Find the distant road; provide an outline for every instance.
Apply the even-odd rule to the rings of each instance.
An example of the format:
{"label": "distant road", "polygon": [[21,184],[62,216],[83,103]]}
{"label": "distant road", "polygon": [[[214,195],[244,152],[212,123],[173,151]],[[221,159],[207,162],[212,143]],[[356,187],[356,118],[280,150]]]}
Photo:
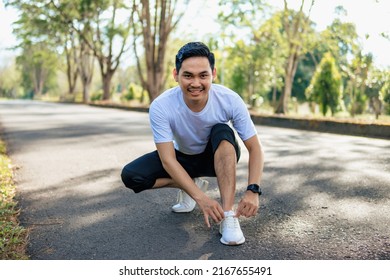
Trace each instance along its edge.
{"label": "distant road", "polygon": [[[101,259],[276,259],[390,259],[390,141],[384,140],[260,126],[256,126],[265,149],[266,164],[262,186],[264,193],[257,218],[240,220],[247,242],[241,246],[229,247],[220,244],[217,224],[209,231],[204,225],[202,215],[197,207],[191,214],[176,214],[169,211],[176,198],[176,190],[165,189],[135,194],[124,187],[120,179],[121,168],[129,161],[154,149],[147,113],[98,108],[83,105],[57,104],[28,101],[0,101],[0,125],[2,136],[8,144],[9,155],[15,165],[22,224],[31,230],[29,250],[32,259],[42,260]],[[238,198],[246,186],[246,154],[245,148],[238,167]],[[211,178],[210,196],[219,198],[215,179]]]}

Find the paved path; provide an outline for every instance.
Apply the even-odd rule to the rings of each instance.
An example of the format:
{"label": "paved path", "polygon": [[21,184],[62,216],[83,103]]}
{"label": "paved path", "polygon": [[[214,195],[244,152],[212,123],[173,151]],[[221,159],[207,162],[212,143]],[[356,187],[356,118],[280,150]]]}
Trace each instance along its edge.
{"label": "paved path", "polygon": [[[19,194],[22,224],[30,230],[30,241],[29,252],[32,259],[140,259],[373,259],[390,259],[390,141],[375,139],[257,126],[258,132],[265,148],[266,166],[262,187],[264,191],[259,214],[256,218],[242,219],[241,223],[247,242],[239,247],[228,247],[220,244],[217,224],[210,231],[203,225],[203,217],[198,209],[189,214],[176,214],[169,211],[177,192],[170,189],[143,192],[137,195],[124,187],[120,179],[120,168],[130,160],[154,148],[147,115],[143,113],[90,107],[82,105],[69,105],[22,101],[0,101],[0,121],[3,137],[8,142],[10,158],[17,167],[16,176]],[[244,149],[238,169],[238,194],[242,193],[245,187],[247,154]],[[210,178],[211,186],[208,195],[219,198],[215,180]]]}

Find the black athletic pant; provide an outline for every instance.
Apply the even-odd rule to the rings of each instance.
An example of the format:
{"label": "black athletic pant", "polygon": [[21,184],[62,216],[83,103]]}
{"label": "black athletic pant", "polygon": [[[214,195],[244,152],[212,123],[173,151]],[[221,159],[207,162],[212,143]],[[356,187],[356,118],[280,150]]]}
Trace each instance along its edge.
{"label": "black athletic pant", "polygon": [[[240,148],[234,134],[233,130],[226,124],[216,124],[211,131],[209,141],[203,153],[194,155],[189,155],[176,151],[176,157],[178,161],[192,178],[201,177],[216,177],[214,166],[214,154],[222,140],[226,140],[232,144],[235,148],[238,162],[240,155]],[[121,176],[125,186],[131,189],[136,193],[152,188],[157,178],[170,178],[170,175],[165,171],[163,167],[157,151],[157,150],[144,155],[136,159],[125,166],[122,171]]]}

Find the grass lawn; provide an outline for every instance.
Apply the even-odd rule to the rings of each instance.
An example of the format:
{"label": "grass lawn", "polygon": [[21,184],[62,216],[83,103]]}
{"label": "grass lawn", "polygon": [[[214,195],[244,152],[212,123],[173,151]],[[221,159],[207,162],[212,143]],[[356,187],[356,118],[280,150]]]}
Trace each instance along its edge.
{"label": "grass lawn", "polygon": [[11,161],[7,156],[5,143],[0,138],[0,194],[1,198],[0,205],[0,260],[25,260],[29,258],[26,252],[27,238],[28,234],[27,230],[20,226],[18,221],[19,211],[15,198],[16,188],[13,181],[13,173]]}

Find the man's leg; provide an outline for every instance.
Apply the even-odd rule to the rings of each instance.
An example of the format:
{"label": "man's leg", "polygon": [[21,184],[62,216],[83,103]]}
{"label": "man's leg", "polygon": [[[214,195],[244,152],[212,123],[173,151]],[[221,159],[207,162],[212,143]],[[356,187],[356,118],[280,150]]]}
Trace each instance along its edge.
{"label": "man's leg", "polygon": [[125,166],[122,170],[121,176],[122,180],[126,187],[132,189],[136,193],[155,187],[161,187],[165,185],[173,183],[169,176],[163,167],[157,151],[155,151],[144,155],[136,159]]}
{"label": "man's leg", "polygon": [[[121,174],[122,180],[126,187],[130,188],[136,193],[149,189],[168,187],[173,188],[180,188],[164,169],[158,154],[157,151],[153,151],[138,158],[126,165],[123,169]],[[178,202],[182,204],[177,205],[172,209],[176,212],[188,212],[192,211],[196,203],[190,196],[184,193]],[[194,157],[186,158],[189,157],[176,151],[178,160],[187,170],[194,170],[190,166],[198,161]],[[208,182],[197,177],[194,182],[204,191],[207,191]],[[196,178],[196,174],[191,174]]]}
{"label": "man's leg", "polygon": [[234,205],[236,186],[236,169],[238,160],[240,156],[240,149],[233,130],[226,124],[216,124],[211,131],[210,139],[212,150],[214,155],[213,162],[215,173],[220,191],[223,209],[226,211],[232,210]]}
{"label": "man's leg", "polygon": [[154,188],[160,188],[167,187],[178,188],[178,187],[175,183],[173,179],[169,178],[158,178],[155,183],[153,187]]}
{"label": "man's leg", "polygon": [[229,141],[223,140],[219,145],[214,155],[214,165],[221,197],[223,211],[229,211],[233,209],[235,197],[236,185],[236,167],[237,159],[236,152],[234,147]]}
{"label": "man's leg", "polygon": [[223,209],[225,213],[225,217],[220,226],[220,232],[222,236],[220,242],[226,245],[239,245],[245,242],[245,238],[240,227],[238,219],[235,216],[233,209],[235,197],[236,185],[236,167],[240,154],[240,150],[233,131],[229,126],[223,124],[219,124],[213,127],[210,137],[212,143],[214,154],[214,167],[220,191]]}

